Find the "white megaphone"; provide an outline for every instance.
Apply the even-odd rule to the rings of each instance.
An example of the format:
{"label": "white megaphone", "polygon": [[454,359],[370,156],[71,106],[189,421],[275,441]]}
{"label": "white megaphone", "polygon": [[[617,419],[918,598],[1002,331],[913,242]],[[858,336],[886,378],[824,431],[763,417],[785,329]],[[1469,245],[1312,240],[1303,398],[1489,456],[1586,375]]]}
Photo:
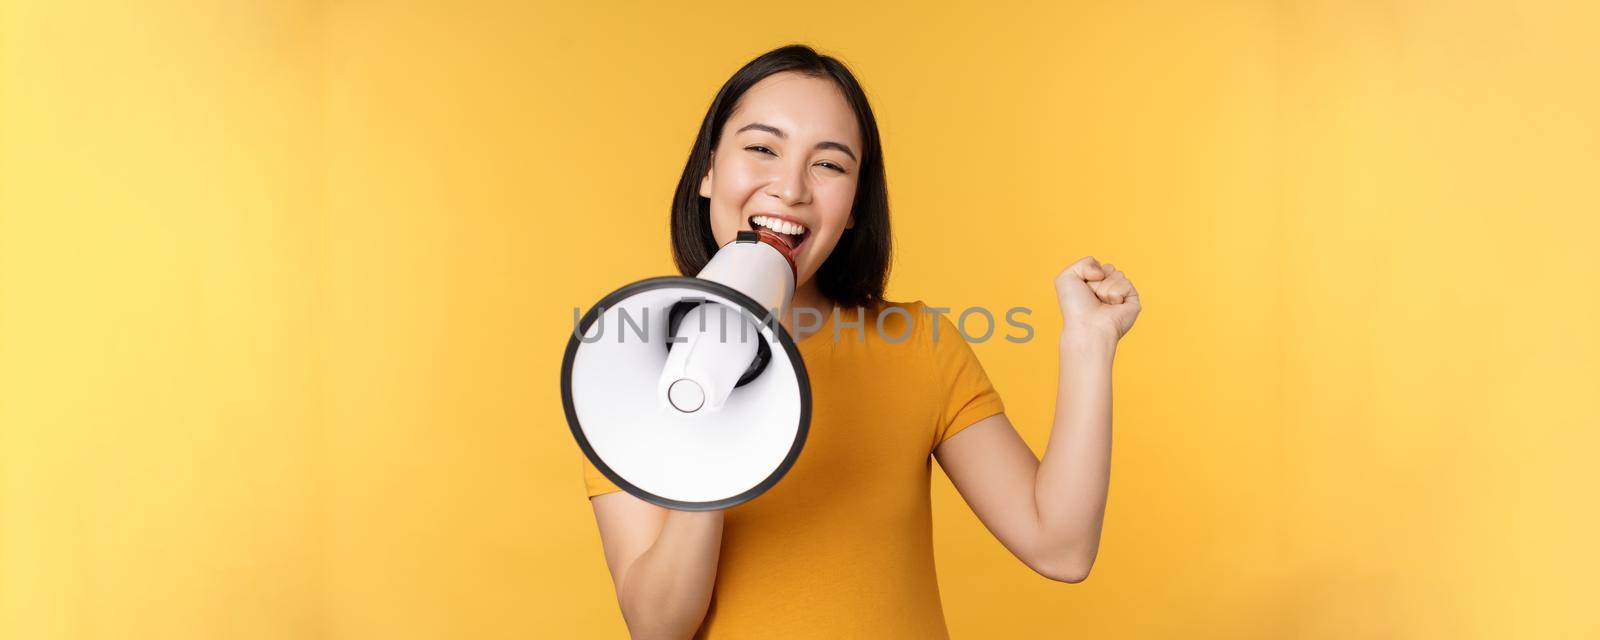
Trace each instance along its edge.
{"label": "white megaphone", "polygon": [[768,230],[740,231],[736,240],[722,247],[696,277],[656,277],[628,284],[604,297],[579,320],[563,357],[561,383],[565,413],[572,433],[583,453],[606,478],[636,497],[667,508],[696,511],[728,508],[755,498],[774,486],[795,463],[807,437],[811,410],[811,390],[804,364],[792,338],[778,321],[789,312],[797,281],[789,239]]}

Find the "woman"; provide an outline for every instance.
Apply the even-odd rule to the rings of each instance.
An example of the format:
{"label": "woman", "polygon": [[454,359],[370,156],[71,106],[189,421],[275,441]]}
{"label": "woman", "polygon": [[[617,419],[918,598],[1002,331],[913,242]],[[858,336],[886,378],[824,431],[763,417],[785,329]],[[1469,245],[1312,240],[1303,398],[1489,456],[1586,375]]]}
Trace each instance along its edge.
{"label": "woman", "polygon": [[781,320],[794,336],[812,380],[813,415],[805,450],[784,479],[758,499],[723,511],[687,512],[664,509],[619,491],[586,461],[586,480],[623,616],[636,638],[924,638],[947,637],[934,570],[929,491],[932,458],[936,458],[984,525],[1020,560],[1050,580],[1083,581],[1096,555],[1109,480],[1111,367],[1114,348],[1139,313],[1138,295],[1124,274],[1089,257],[1078,260],[1055,277],[1064,323],[1055,423],[1043,463],[1017,435],[981,366],[951,319],[920,302],[897,304],[883,300],[891,244],[883,157],[875,120],[861,87],[841,62],[792,45],[767,53],[743,67],[722,87],[707,113],[678,188],[672,211],[672,241],[678,268],[692,276],[740,230],[762,226],[792,235],[798,282],[794,314]]}

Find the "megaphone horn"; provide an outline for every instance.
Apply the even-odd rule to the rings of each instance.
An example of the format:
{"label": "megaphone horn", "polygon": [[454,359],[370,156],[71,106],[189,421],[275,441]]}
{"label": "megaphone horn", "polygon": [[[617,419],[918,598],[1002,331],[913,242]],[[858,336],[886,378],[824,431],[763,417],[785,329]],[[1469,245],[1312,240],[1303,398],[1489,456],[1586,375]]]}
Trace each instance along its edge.
{"label": "megaphone horn", "polygon": [[[563,403],[569,427],[582,452],[607,479],[636,497],[667,508],[696,511],[728,508],[758,497],[777,483],[797,461],[809,428],[812,395],[804,363],[790,334],[777,320],[790,311],[797,277],[789,240],[769,230],[741,231],[735,240],[722,247],[695,277],[666,276],[637,281],[615,290],[591,307],[576,326],[563,357],[561,381]],[[605,337],[606,327],[616,325],[615,337]]]}

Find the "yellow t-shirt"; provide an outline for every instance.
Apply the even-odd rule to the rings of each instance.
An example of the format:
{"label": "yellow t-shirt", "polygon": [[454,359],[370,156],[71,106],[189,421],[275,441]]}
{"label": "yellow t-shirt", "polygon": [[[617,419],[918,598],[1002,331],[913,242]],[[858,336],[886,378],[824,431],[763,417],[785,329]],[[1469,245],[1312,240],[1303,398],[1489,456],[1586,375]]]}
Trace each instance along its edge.
{"label": "yellow t-shirt", "polygon": [[[948,313],[935,316],[919,301],[895,304],[908,313],[887,312],[881,336],[875,325],[881,307],[865,309],[865,332],[854,327],[858,310],[849,307],[824,320],[823,328],[798,343],[813,390],[813,410],[808,438],[794,466],[771,490],[726,512],[721,552],[711,604],[698,638],[948,638],[936,578],[932,545],[930,490],[932,450],[946,439],[980,419],[1004,412],[1001,399]],[[589,497],[619,490],[581,455]]]}

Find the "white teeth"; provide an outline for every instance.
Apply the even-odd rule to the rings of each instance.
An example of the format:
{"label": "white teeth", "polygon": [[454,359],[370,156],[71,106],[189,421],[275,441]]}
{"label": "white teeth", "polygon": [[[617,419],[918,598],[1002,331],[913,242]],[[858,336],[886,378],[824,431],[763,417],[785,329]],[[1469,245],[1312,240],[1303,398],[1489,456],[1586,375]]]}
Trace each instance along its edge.
{"label": "white teeth", "polygon": [[806,229],[801,225],[795,223],[767,216],[758,215],[753,217],[752,221],[756,224],[784,234],[793,235],[801,235]]}

